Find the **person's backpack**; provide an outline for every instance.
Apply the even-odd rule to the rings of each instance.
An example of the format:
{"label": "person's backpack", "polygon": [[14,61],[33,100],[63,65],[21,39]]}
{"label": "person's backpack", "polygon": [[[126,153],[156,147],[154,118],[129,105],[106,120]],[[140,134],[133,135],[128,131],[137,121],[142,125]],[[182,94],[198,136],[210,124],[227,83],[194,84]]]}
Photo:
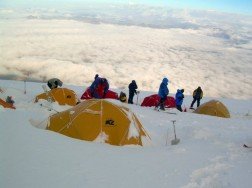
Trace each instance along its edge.
{"label": "person's backpack", "polygon": [[126,94],[124,92],[120,92],[119,99],[121,102],[126,102],[127,100]]}

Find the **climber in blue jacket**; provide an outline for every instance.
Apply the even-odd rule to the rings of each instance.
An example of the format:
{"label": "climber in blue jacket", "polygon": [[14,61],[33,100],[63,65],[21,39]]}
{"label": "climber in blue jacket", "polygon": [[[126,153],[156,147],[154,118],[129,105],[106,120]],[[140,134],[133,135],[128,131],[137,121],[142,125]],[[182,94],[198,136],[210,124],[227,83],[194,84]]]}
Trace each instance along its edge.
{"label": "climber in blue jacket", "polygon": [[184,89],[179,90],[178,88],[176,95],[175,96],[176,104],[176,108],[180,111],[182,112],[182,107],[181,107],[183,102],[184,96],[183,92],[184,94]]}

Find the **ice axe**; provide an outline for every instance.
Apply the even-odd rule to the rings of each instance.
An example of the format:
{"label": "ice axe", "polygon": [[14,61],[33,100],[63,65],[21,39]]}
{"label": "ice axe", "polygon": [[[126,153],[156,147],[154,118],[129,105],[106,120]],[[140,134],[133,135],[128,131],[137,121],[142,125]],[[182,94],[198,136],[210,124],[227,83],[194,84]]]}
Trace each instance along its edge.
{"label": "ice axe", "polygon": [[177,139],[176,135],[175,124],[176,120],[172,120],[173,124],[174,133],[175,139],[174,139],[171,141],[171,145],[175,145],[179,143],[180,141],[180,139]]}

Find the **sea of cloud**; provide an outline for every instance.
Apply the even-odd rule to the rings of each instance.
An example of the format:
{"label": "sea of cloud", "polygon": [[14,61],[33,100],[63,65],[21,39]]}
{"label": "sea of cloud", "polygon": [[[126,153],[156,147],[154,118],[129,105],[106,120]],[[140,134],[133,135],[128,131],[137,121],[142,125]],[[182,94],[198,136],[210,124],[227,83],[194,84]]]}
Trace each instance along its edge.
{"label": "sea of cloud", "polygon": [[180,10],[134,5],[127,6],[91,7],[64,10],[50,9],[26,9],[22,10],[10,9],[0,9],[0,77],[4,79],[31,80],[44,82],[52,77],[58,77],[65,83],[86,86],[90,85],[96,73],[108,79],[111,87],[125,89],[132,80],[136,80],[140,90],[157,91],[162,78],[166,76],[170,81],[169,88],[171,93],[175,93],[178,88],[184,88],[186,94],[190,94],[198,86],[202,87],[206,96],[246,99],[252,98],[252,18],[248,16],[223,13],[211,11]]}

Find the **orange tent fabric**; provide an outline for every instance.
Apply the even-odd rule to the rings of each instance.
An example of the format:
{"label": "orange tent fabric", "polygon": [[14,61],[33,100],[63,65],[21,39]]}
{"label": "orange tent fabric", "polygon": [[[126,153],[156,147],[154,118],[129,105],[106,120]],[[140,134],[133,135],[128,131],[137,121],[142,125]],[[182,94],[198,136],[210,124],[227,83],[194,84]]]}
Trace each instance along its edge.
{"label": "orange tent fabric", "polygon": [[132,144],[135,145],[143,145],[142,139],[145,138],[150,139],[137,117],[127,107],[119,106],[103,99],[91,99],[83,102],[77,105],[70,109],[60,113],[55,114],[50,117],[48,124],[47,129],[57,132],[70,137],[79,139],[83,140],[92,141],[104,142],[113,145],[119,146]]}
{"label": "orange tent fabric", "polygon": [[54,102],[56,101],[57,102],[61,105],[66,105],[75,106],[78,101],[77,94],[76,96],[75,92],[69,89],[65,88],[56,88],[47,92],[40,94],[35,98],[35,102],[38,102],[39,99],[43,99]]}
{"label": "orange tent fabric", "polygon": [[211,100],[211,101],[205,103],[199,106],[194,112],[195,113],[208,115],[222,117],[226,118],[230,118],[230,114],[227,108],[224,104],[219,101],[215,100]]}

